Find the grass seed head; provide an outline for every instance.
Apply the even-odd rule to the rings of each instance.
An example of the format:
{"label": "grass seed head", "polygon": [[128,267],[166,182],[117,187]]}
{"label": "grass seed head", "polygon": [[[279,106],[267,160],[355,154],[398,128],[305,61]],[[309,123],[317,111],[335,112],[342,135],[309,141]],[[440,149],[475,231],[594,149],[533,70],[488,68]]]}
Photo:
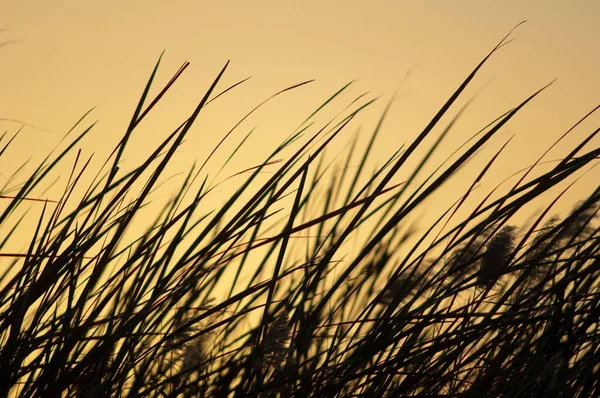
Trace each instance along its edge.
{"label": "grass seed head", "polygon": [[288,344],[290,340],[292,330],[288,319],[289,315],[287,310],[283,309],[268,326],[265,336],[262,342],[262,351],[261,355],[255,364],[256,367],[264,369],[271,367],[280,370],[284,367],[287,362],[289,350]]}
{"label": "grass seed head", "polygon": [[490,284],[494,284],[500,277],[508,272],[508,262],[515,248],[516,230],[517,226],[505,226],[491,238],[487,245],[481,261],[478,277],[478,285],[482,286],[486,286]]}

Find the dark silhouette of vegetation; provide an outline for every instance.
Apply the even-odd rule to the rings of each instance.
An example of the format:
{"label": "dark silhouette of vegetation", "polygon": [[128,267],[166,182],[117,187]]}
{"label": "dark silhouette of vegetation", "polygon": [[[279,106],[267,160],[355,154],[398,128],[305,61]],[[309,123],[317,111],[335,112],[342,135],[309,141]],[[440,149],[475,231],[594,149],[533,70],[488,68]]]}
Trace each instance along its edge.
{"label": "dark silhouette of vegetation", "polygon": [[[370,176],[364,172],[371,146],[361,153],[354,147],[343,170],[330,180],[323,151],[371,101],[362,96],[324,126],[315,130],[314,117],[330,106],[350,83],[331,96],[258,166],[249,168],[237,191],[220,207],[209,211],[205,205],[211,187],[202,167],[190,170],[179,191],[139,237],[123,240],[137,216],[142,213],[166,168],[204,107],[242,82],[218,91],[225,65],[188,119],[167,137],[146,160],[127,172],[118,168],[131,136],[187,67],[187,62],[153,100],[148,97],[161,60],[155,67],[127,129],[103,169],[80,198],[74,194],[88,172],[89,161],[77,154],[63,195],[52,203],[34,195],[56,166],[65,162],[93,127],[84,116],[69,133],[66,149],[48,156],[22,184],[2,187],[0,306],[0,396],[31,397],[205,397],[348,397],[352,396],[489,397],[590,397],[599,395],[600,236],[596,222],[600,201],[600,188],[574,206],[566,217],[551,216],[562,191],[529,226],[513,226],[517,211],[596,163],[600,148],[588,148],[599,129],[593,131],[549,170],[534,176],[528,168],[510,190],[497,199],[488,196],[459,221],[454,215],[466,208],[466,199],[499,158],[507,145],[500,147],[458,202],[450,206],[434,224],[423,230],[408,222],[419,206],[441,187],[516,114],[546,88],[532,94],[477,133],[417,186],[417,174],[432,169],[430,155],[438,150],[461,112],[448,124],[412,170],[405,170],[442,120],[490,57],[507,42],[505,38],[478,64],[413,142],[399,150]],[[36,230],[24,230],[18,218],[23,205],[42,212]],[[32,236],[28,251],[8,254],[4,245],[13,235]],[[360,229],[368,231],[366,239],[353,240],[352,256],[341,249]],[[8,150],[15,137],[1,136],[0,156]],[[300,147],[280,162],[278,157],[295,144]],[[274,171],[265,183],[258,178],[264,170]],[[401,168],[408,178],[400,184],[395,178]],[[372,134],[372,144],[380,130],[381,122]],[[225,285],[224,299],[216,299]]]}

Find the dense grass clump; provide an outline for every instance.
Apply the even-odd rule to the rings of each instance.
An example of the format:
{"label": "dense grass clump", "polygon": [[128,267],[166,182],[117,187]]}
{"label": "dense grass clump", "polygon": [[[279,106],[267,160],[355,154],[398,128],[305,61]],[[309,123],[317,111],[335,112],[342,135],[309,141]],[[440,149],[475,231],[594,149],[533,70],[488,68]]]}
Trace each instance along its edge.
{"label": "dense grass clump", "polygon": [[[94,125],[88,126],[61,151],[48,157],[16,190],[2,187],[0,310],[0,396],[37,397],[155,396],[159,397],[456,396],[479,397],[587,397],[599,395],[600,236],[596,222],[600,201],[600,188],[575,205],[567,217],[556,217],[551,210],[562,194],[551,193],[597,162],[600,148],[589,148],[597,129],[546,172],[534,176],[529,168],[506,193],[495,199],[492,193],[473,208],[465,209],[469,195],[501,155],[504,146],[488,161],[459,202],[451,205],[433,225],[418,230],[407,222],[422,203],[443,186],[486,142],[543,89],[531,95],[477,133],[417,186],[416,175],[432,168],[429,161],[454,122],[450,123],[419,160],[414,158],[489,57],[505,44],[504,39],[471,73],[412,143],[399,150],[370,176],[364,170],[377,127],[366,150],[351,157],[359,168],[344,167],[332,180],[322,152],[370,102],[361,97],[329,123],[316,130],[311,121],[348,86],[335,93],[259,165],[248,169],[237,191],[219,208],[208,210],[204,204],[212,188],[202,168],[190,170],[181,188],[141,235],[125,239],[137,216],[142,213],[167,166],[204,106],[231,88],[217,91],[226,64],[188,119],[167,137],[145,161],[128,171],[118,167],[133,132],[180,76],[187,63],[153,100],[147,97],[159,64],[151,75],[128,128],[103,169],[83,194],[77,196],[89,163],[77,156],[63,196],[50,203],[34,196],[54,167],[65,161]],[[518,209],[549,192],[556,198],[529,225],[513,225]],[[26,204],[41,213],[36,229],[24,229],[17,218]],[[29,249],[22,253],[8,253],[3,249],[10,236],[31,236]],[[0,155],[9,150],[12,140],[3,135]],[[394,178],[401,169],[408,178],[400,184]],[[417,160],[417,168],[406,171],[407,163]],[[274,171],[266,181],[261,179],[265,170]],[[85,117],[71,131],[82,129]],[[361,228],[363,239],[352,239]],[[299,148],[277,161],[295,145]],[[470,214],[457,220],[458,211]]]}

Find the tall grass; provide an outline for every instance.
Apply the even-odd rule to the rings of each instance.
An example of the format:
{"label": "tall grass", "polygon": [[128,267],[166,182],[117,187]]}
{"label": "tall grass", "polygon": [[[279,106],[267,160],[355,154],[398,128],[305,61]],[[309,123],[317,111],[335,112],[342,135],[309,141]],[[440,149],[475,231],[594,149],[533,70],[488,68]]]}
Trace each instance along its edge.
{"label": "tall grass", "polygon": [[[104,166],[81,196],[75,195],[88,172],[89,161],[77,154],[63,195],[53,204],[34,195],[55,168],[66,161],[93,127],[84,117],[73,127],[66,149],[49,155],[10,196],[6,185],[2,190],[1,236],[2,274],[0,285],[0,396],[36,397],[165,396],[265,397],[348,396],[588,397],[599,395],[599,234],[594,222],[600,204],[600,188],[574,206],[572,212],[562,219],[551,215],[564,190],[528,226],[516,226],[512,220],[520,209],[596,164],[600,148],[588,149],[598,128],[548,171],[534,176],[531,166],[506,193],[495,199],[492,192],[473,208],[464,209],[473,190],[502,156],[506,143],[492,156],[462,197],[428,228],[417,229],[406,221],[511,119],[546,88],[537,91],[482,129],[436,169],[430,162],[458,115],[447,126],[439,125],[488,59],[506,43],[506,37],[479,63],[415,139],[369,175],[365,170],[380,123],[363,153],[354,147],[342,172],[331,180],[323,150],[373,101],[360,97],[334,119],[317,129],[313,122],[349,85],[334,93],[258,166],[248,168],[238,189],[221,207],[207,211],[205,204],[212,189],[203,167],[192,169],[176,194],[140,236],[125,239],[144,207],[198,116],[209,103],[236,86],[219,88],[225,65],[188,119],[167,136],[146,160],[129,171],[118,168],[133,133],[185,70],[186,63],[155,98],[148,98],[161,60],[155,66],[127,129]],[[35,230],[22,227],[19,210],[32,203],[41,214]],[[15,234],[32,237],[24,253],[6,253],[5,244]],[[13,138],[2,135],[0,155],[9,150]],[[442,132],[427,149],[423,143],[440,128]],[[417,175],[435,169],[419,186]],[[400,169],[408,178],[400,184],[396,178]],[[274,171],[266,181],[260,179],[264,170]],[[415,161],[418,167],[406,171],[408,162]],[[365,239],[352,239],[361,228]],[[465,219],[456,219],[459,212],[469,211]],[[345,244],[354,245],[348,257]]]}

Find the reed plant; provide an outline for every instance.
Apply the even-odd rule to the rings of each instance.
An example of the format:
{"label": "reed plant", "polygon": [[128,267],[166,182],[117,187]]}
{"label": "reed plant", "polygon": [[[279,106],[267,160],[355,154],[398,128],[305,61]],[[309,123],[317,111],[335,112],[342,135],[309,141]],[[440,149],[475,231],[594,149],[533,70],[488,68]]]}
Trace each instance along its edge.
{"label": "reed plant", "polygon": [[[164,95],[188,66],[186,62],[154,99],[149,97],[161,61],[157,62],[126,130],[103,167],[92,180],[89,161],[76,152],[83,138],[94,131],[84,115],[65,138],[66,148],[49,155],[29,176],[15,186],[13,178],[2,189],[0,223],[0,396],[29,397],[351,397],[450,396],[473,397],[590,397],[599,395],[600,236],[596,222],[600,201],[600,189],[596,189],[563,217],[554,216],[554,207],[567,189],[555,192],[596,164],[600,149],[592,145],[598,129],[590,132],[546,172],[534,173],[544,156],[521,174],[507,192],[495,198],[492,192],[474,206],[468,198],[504,154],[507,144],[498,148],[466,190],[432,225],[415,227],[410,222],[422,204],[443,187],[509,121],[547,88],[536,91],[475,133],[442,164],[432,164],[432,154],[448,150],[441,142],[462,112],[455,110],[459,98],[492,56],[507,43],[506,37],[478,64],[411,143],[398,146],[397,151],[371,174],[365,170],[382,122],[374,128],[368,146],[361,152],[355,146],[341,172],[333,175],[324,152],[372,101],[362,95],[323,125],[315,123],[351,84],[334,93],[258,165],[248,165],[235,192],[218,208],[206,209],[207,197],[213,189],[204,167],[190,169],[181,187],[141,234],[131,237],[132,224],[149,218],[145,208],[195,121],[210,103],[244,82],[221,88],[226,63],[193,111],[144,161],[127,171],[119,167],[130,140],[149,113],[157,110]],[[62,197],[47,200],[35,195],[54,169],[74,159]],[[518,211],[548,193],[555,197],[528,225],[516,225]],[[30,236],[27,251],[9,253],[4,246],[13,236]],[[41,216],[33,230],[19,222],[25,205]],[[2,134],[0,156],[8,151],[17,134]],[[574,120],[574,128],[592,115],[597,107]],[[300,88],[306,81],[281,91],[274,96]]]}

